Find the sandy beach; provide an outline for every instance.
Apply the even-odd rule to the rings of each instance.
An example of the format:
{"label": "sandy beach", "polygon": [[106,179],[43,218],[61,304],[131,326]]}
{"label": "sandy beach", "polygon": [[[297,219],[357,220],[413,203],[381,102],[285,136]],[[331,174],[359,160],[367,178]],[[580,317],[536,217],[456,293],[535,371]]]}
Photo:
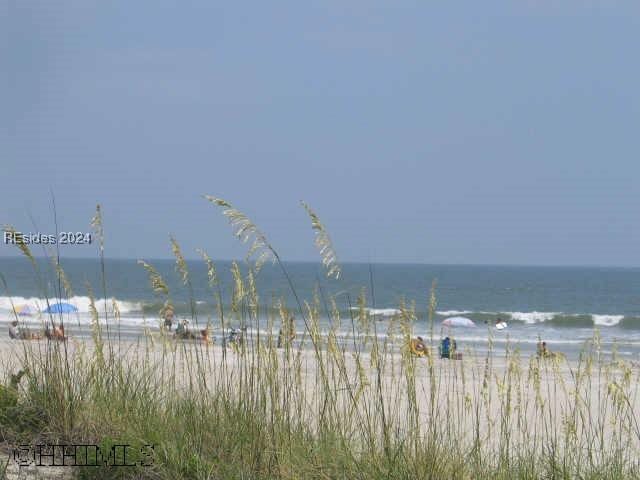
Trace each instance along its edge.
{"label": "sandy beach", "polygon": [[[251,383],[267,397],[269,405],[292,415],[294,423],[314,429],[318,424],[320,415],[329,408],[338,419],[352,419],[349,426],[356,441],[367,441],[359,436],[364,431],[384,431],[384,425],[393,425],[396,436],[434,431],[469,451],[476,445],[488,454],[507,451],[515,455],[541,453],[550,445],[559,450],[567,448],[586,451],[595,441],[605,445],[604,451],[624,445],[631,459],[639,449],[640,434],[634,413],[639,411],[638,380],[640,369],[629,363],[591,360],[582,362],[559,359],[540,359],[535,356],[487,357],[465,353],[462,360],[419,358],[400,353],[345,352],[322,346],[320,362],[313,348],[274,349],[266,343],[236,349],[156,337],[139,342],[116,343],[102,347],[107,359],[112,355],[129,365],[132,373],[152,371],[156,382],[172,384],[176,391],[188,394],[202,379],[206,390],[214,393],[221,388],[238,395]],[[0,341],[0,379],[18,371],[25,357],[44,359],[50,349],[60,349],[60,359],[67,358],[71,365],[91,365],[95,352],[92,342],[72,339],[65,344],[42,341]]]}

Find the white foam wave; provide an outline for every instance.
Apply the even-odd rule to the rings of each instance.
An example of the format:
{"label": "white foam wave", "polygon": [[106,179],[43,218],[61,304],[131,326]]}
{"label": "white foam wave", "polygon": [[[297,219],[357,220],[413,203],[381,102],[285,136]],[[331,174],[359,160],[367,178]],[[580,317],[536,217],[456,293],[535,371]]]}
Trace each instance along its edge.
{"label": "white foam wave", "polygon": [[592,317],[595,325],[606,326],[613,326],[618,324],[624,317],[624,315],[599,315],[593,314]]}
{"label": "white foam wave", "polygon": [[[39,312],[43,312],[47,307],[47,301],[45,298],[30,297],[28,298],[16,296],[12,297],[0,296],[0,311],[11,313],[13,309],[12,305],[16,307],[25,305],[28,306],[30,311],[35,314]],[[85,296],[75,296],[61,301],[75,306],[80,313],[89,313],[90,298]],[[142,310],[142,305],[137,302],[124,301],[115,299],[115,302],[120,313],[125,313],[138,312]],[[95,305],[98,312],[104,312],[105,306],[108,312],[113,313],[113,298],[106,299],[106,306],[104,299],[96,300]],[[59,300],[54,298],[50,298],[48,304],[51,305],[59,302]]]}
{"label": "white foam wave", "polygon": [[541,323],[553,319],[555,316],[560,314],[560,312],[542,312],[535,311],[531,312],[505,312],[505,314],[510,315],[513,320],[522,321],[529,324]]}
{"label": "white foam wave", "polygon": [[467,315],[475,312],[471,311],[463,310],[445,310],[443,311],[436,311],[436,314],[443,316],[454,316]]}
{"label": "white foam wave", "polygon": [[[398,309],[392,308],[364,308],[370,315],[375,316],[391,317],[399,314],[402,312]],[[357,307],[352,307],[351,310],[356,311],[360,309]]]}
{"label": "white foam wave", "polygon": [[[117,328],[118,324],[124,327],[136,327],[136,329],[143,327],[158,328],[161,322],[156,318],[145,318],[141,316],[120,316],[119,322],[113,315],[108,317],[108,324],[112,329]],[[89,329],[93,322],[91,315],[86,313],[81,313],[65,319],[65,324],[70,325],[77,328],[78,325],[83,328]],[[48,316],[32,316],[30,317],[19,317],[20,324],[30,328],[43,328],[49,321]],[[6,318],[0,316],[0,325],[13,319],[9,317]],[[107,323],[103,314],[99,319],[100,324],[105,326]],[[58,322],[58,318],[54,318],[54,321]]]}
{"label": "white foam wave", "polygon": [[[528,344],[535,345],[540,341],[536,338],[516,338],[512,337],[508,338],[502,337],[491,337],[491,343],[504,344]],[[485,343],[489,343],[489,337],[484,336],[458,334],[454,337],[457,342]],[[550,345],[575,344],[573,345],[583,344],[586,339],[556,339],[554,340],[544,340]]]}

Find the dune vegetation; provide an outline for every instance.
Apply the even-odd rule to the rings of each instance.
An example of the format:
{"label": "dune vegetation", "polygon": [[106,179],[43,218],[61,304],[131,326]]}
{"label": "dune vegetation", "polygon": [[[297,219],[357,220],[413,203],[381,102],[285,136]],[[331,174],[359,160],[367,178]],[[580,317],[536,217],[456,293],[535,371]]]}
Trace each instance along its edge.
{"label": "dune vegetation", "polygon": [[[77,478],[366,479],[388,479],[639,478],[640,438],[638,385],[640,369],[629,362],[602,355],[596,330],[593,340],[585,344],[579,359],[569,361],[561,356],[523,356],[516,347],[480,356],[464,349],[461,361],[438,357],[438,334],[433,319],[437,299],[436,284],[423,298],[428,318],[418,318],[415,302],[402,301],[397,315],[382,329],[365,308],[372,300],[363,293],[355,299],[326,296],[320,289],[313,298],[299,298],[279,253],[251,220],[223,199],[205,197],[227,217],[235,235],[249,246],[246,261],[233,264],[233,285],[220,285],[215,264],[206,252],[198,251],[207,266],[211,294],[219,306],[215,321],[205,327],[226,336],[233,324],[247,326],[241,341],[221,345],[192,340],[177,340],[168,331],[148,332],[135,342],[118,337],[119,313],[95,309],[96,292],[84,285],[92,301],[92,340],[0,342],[0,382],[0,444],[9,449],[22,444],[89,444],[119,457],[109,465],[72,467],[64,470]],[[274,262],[288,281],[295,304],[260,296],[255,281],[264,262]],[[304,203],[327,275],[338,276],[342,273],[332,241],[315,212]],[[140,260],[155,294],[169,307],[172,293],[152,263]],[[191,291],[191,278],[178,241],[170,238],[177,272],[186,291]],[[61,299],[71,296],[71,288],[58,257],[51,255],[58,274]],[[104,269],[104,239],[100,208],[92,222],[99,242],[99,259]],[[424,336],[428,354],[418,357],[407,347],[416,334]],[[42,283],[41,273],[27,244],[18,246],[34,267],[34,281]],[[304,332],[292,333],[289,321],[293,314],[304,323]],[[348,301],[355,309],[344,319],[338,303]],[[130,445],[127,458],[117,449],[118,445]],[[0,468],[0,476],[10,468],[11,456]],[[105,275],[100,297],[108,298]],[[223,294],[232,299],[228,308],[222,300]],[[321,319],[329,319],[329,328],[321,327]],[[418,321],[427,331],[417,332]],[[63,319],[52,314],[51,323]],[[5,289],[11,278],[2,278]]]}

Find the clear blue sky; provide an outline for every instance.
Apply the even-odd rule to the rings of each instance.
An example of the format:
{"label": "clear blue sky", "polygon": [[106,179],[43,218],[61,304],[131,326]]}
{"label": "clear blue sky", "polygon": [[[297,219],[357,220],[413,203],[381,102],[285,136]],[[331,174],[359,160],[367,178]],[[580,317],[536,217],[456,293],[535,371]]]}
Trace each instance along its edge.
{"label": "clear blue sky", "polygon": [[[192,2],[71,0],[62,2],[0,0],[0,136],[0,221],[33,232],[30,214],[43,233],[53,232],[49,189],[55,192],[61,230],[86,230],[97,202],[104,206],[108,257],[169,257],[168,234],[173,232],[189,257],[196,247],[205,247],[214,258],[239,258],[244,252],[219,212],[200,197],[206,193],[228,199],[260,225],[286,260],[316,260],[309,221],[297,201],[306,200],[326,223],[342,261],[550,264],[640,265],[640,61],[640,1],[484,1],[452,2],[360,1]],[[67,247],[62,255],[93,256],[96,248]],[[0,244],[0,256],[15,255],[15,250]]]}

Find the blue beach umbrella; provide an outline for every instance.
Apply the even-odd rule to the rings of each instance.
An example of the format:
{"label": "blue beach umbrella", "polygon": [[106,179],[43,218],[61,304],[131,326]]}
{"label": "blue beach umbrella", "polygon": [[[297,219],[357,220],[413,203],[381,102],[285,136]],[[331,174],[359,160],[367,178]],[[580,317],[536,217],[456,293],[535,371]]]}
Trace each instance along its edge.
{"label": "blue beach umbrella", "polygon": [[62,303],[51,304],[48,308],[43,311],[43,313],[69,313],[78,311],[77,307],[68,303],[60,302]]}

